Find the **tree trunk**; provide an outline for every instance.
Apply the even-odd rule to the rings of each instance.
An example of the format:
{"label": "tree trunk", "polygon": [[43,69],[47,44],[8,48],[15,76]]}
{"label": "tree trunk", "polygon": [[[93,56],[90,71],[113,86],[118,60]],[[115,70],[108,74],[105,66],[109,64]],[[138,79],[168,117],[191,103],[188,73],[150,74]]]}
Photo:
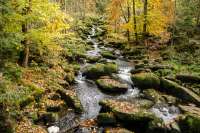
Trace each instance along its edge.
{"label": "tree trunk", "polygon": [[[131,14],[130,13],[130,7],[129,0],[127,0],[127,14],[128,18],[127,23],[131,22],[130,21]],[[127,29],[127,37],[129,43],[130,41],[130,31],[131,30]]]}
{"label": "tree trunk", "polygon": [[143,38],[146,39],[147,31],[147,20],[148,8],[147,10],[148,6],[148,0],[144,0],[144,18],[143,31]]}
{"label": "tree trunk", "polygon": [[197,15],[195,16],[197,16],[196,19],[196,25],[199,25],[200,23],[200,8],[199,10],[200,6],[200,0],[198,0]]}
{"label": "tree trunk", "polygon": [[[29,40],[25,37],[23,41],[22,40],[22,45],[24,45],[24,51],[22,52],[24,52],[22,65],[23,67],[27,67],[28,66],[29,56]],[[28,15],[31,11],[31,6],[32,0],[29,0],[28,7],[25,7],[24,10],[23,15]],[[26,23],[22,24],[22,32],[25,36],[28,32],[28,24],[25,22]]]}
{"label": "tree trunk", "polygon": [[173,25],[172,29],[171,42],[171,46],[175,45],[174,44],[174,39],[176,27],[176,0],[174,0],[174,11],[173,15],[174,15],[173,17],[174,21],[173,19],[173,24],[172,27]]}
{"label": "tree trunk", "polygon": [[137,27],[136,15],[135,4],[135,0],[131,1],[133,2],[133,19],[134,29],[136,42],[137,44],[138,40]]}
{"label": "tree trunk", "polygon": [[24,40],[25,44],[24,42],[24,54],[23,65],[22,63],[23,67],[27,67],[28,66],[29,56],[29,45],[27,40]]}

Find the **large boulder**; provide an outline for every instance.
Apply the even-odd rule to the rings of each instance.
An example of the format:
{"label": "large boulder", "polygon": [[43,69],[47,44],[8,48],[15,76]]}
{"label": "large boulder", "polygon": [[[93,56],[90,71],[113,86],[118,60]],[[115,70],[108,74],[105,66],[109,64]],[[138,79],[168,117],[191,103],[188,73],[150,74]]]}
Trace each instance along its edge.
{"label": "large boulder", "polygon": [[102,102],[101,100],[99,104],[102,106],[102,110],[105,111],[109,112],[113,112],[113,113],[119,121],[126,125],[133,124],[139,125],[146,126],[147,123],[155,118],[155,115],[149,111],[134,104],[132,104],[128,102],[124,101],[108,100],[103,100]]}
{"label": "large boulder", "polygon": [[91,65],[87,66],[84,70],[83,75],[87,77],[86,78],[92,79],[96,79],[100,77],[101,76],[111,75],[113,73],[117,73],[117,65],[113,63],[109,63],[103,64],[97,63],[99,64]]}
{"label": "large boulder", "polygon": [[200,97],[196,94],[190,90],[182,86],[181,86],[175,82],[169,80],[164,78],[162,78],[161,81],[161,87],[163,90],[163,91],[167,92],[167,93],[179,98],[180,99],[181,99],[187,102],[191,102],[197,104],[199,107],[200,105]]}
{"label": "large boulder", "polygon": [[177,102],[177,98],[174,97],[170,95],[164,94],[160,92],[155,89],[146,89],[144,90],[143,91],[143,97],[152,101],[156,104],[157,103],[161,103],[176,104]]}
{"label": "large boulder", "polygon": [[137,86],[142,89],[153,88],[159,88],[160,86],[160,81],[159,76],[158,78],[155,74],[151,73],[138,73],[133,75],[132,74],[131,80],[132,78],[133,83]]}
{"label": "large boulder", "polygon": [[128,88],[127,84],[124,84],[116,80],[109,77],[103,77],[99,79],[96,81],[96,83],[99,87],[101,89],[106,92],[121,93],[123,93],[127,91],[128,89]]}
{"label": "large boulder", "polygon": [[195,75],[183,74],[178,74],[177,76],[176,74],[176,79],[177,79],[183,82],[190,83],[199,83],[200,85],[200,76]]}
{"label": "large boulder", "polygon": [[101,51],[101,55],[105,58],[112,59],[117,59],[117,56],[113,54],[115,53],[108,51],[103,51],[102,53]]}
{"label": "large boulder", "polygon": [[87,62],[90,63],[94,63],[98,62],[101,58],[101,56],[88,56],[87,58]]}

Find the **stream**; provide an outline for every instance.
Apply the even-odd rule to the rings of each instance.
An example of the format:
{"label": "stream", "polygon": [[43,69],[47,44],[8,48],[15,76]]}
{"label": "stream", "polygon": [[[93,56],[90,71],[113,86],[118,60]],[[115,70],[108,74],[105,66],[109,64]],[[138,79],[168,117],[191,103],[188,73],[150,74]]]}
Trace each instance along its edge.
{"label": "stream", "polygon": [[[94,48],[93,50],[87,51],[87,56],[96,57],[100,56],[101,54],[101,50],[109,50],[118,55],[119,58],[115,60],[105,59],[109,62],[115,62],[118,66],[118,74],[116,74],[116,77],[122,82],[127,84],[128,86],[128,90],[126,93],[117,95],[110,95],[106,94],[99,90],[95,82],[87,79],[82,75],[82,69],[86,66],[91,64],[89,63],[83,63],[79,72],[75,79],[76,83],[73,87],[74,87],[78,97],[80,100],[83,107],[84,111],[79,118],[82,121],[90,119],[95,119],[98,115],[101,108],[101,107],[98,102],[104,99],[113,99],[126,101],[130,101],[130,102],[140,96],[140,91],[138,88],[134,87],[134,84],[131,79],[131,75],[130,71],[134,68],[134,64],[127,61],[121,55],[119,50],[115,50],[111,48],[99,46],[99,43],[96,38],[94,38],[96,32],[96,28],[94,25],[91,29],[90,35],[88,35],[87,41],[88,41],[92,43]],[[154,112],[157,116],[157,117],[161,118],[167,123],[171,121],[178,116],[180,112],[178,108],[174,106],[166,105],[154,105],[150,111]],[[76,133],[90,133],[90,129],[82,129],[77,129]],[[55,125],[60,128],[61,128],[61,132],[63,127],[61,127],[60,123]],[[97,131],[102,132],[101,128],[100,127]],[[58,133],[56,132],[50,132],[53,133]]]}

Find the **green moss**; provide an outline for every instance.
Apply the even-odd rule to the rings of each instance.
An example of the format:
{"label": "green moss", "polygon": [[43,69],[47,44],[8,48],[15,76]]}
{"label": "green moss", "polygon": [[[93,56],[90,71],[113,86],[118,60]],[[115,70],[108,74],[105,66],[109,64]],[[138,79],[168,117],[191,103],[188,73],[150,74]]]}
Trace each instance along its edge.
{"label": "green moss", "polygon": [[143,91],[144,95],[144,97],[155,102],[156,104],[159,100],[160,96],[158,92],[154,89],[148,89]]}
{"label": "green moss", "polygon": [[125,102],[113,100],[104,100],[99,103],[102,107],[103,111],[108,112],[112,112],[116,117],[119,120],[126,124],[135,123],[145,124],[154,119],[155,116],[150,112],[134,104],[128,103],[130,102]]}
{"label": "green moss", "polygon": [[200,133],[200,117],[198,116],[191,115],[187,115],[185,119],[181,121],[180,126],[181,124],[181,129],[183,133]]}
{"label": "green moss", "polygon": [[33,102],[35,101],[33,100],[35,100],[33,96],[29,96],[24,99],[21,99],[19,104],[21,108],[22,108],[28,105]]}
{"label": "green moss", "polygon": [[200,97],[196,94],[194,93],[190,90],[182,86],[181,86],[175,82],[171,81],[167,79],[162,78],[161,81],[161,85],[162,91],[164,91],[171,95],[172,95],[181,99],[187,102],[192,102],[198,105],[200,105]]}
{"label": "green moss", "polygon": [[98,62],[101,58],[100,56],[96,57],[94,57],[88,56],[87,58],[87,62],[90,63],[94,63]]}
{"label": "green moss", "polygon": [[72,84],[75,80],[75,75],[73,71],[66,73],[65,77],[65,81],[66,81],[70,84]]}
{"label": "green moss", "polygon": [[84,75],[88,78],[91,79],[96,79],[100,77],[101,76],[111,75],[113,73],[117,73],[117,65],[112,63],[109,63],[105,64],[99,64],[91,65],[85,68],[85,72],[84,70],[83,75]]}
{"label": "green moss", "polygon": [[106,126],[111,125],[115,125],[117,121],[116,120],[115,115],[114,117],[113,113],[100,113],[97,118],[97,121],[99,125],[101,125],[105,126],[106,124]]}
{"label": "green moss", "polygon": [[157,76],[152,73],[137,73],[139,74],[132,75],[132,76],[131,78],[134,84],[142,89],[153,88],[159,88],[160,86],[160,80]]}
{"label": "green moss", "polygon": [[116,59],[117,58],[113,53],[113,52],[108,51],[105,51],[101,52],[101,55],[105,58],[112,59]]}
{"label": "green moss", "polygon": [[122,92],[122,93],[127,91],[128,87],[126,84],[120,83],[120,82],[113,79],[107,78],[109,79],[104,78],[106,79],[98,79],[96,82],[97,84],[100,88],[101,89],[104,91],[109,92],[114,92],[118,93]]}

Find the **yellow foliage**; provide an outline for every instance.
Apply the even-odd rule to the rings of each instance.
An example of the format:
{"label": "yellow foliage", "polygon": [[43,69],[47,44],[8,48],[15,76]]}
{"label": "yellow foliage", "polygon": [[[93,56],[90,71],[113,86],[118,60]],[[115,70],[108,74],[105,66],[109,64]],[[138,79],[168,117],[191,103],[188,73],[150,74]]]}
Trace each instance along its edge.
{"label": "yellow foliage", "polygon": [[[148,33],[149,33],[156,36],[164,37],[164,33],[166,36],[167,32],[167,27],[173,22],[174,4],[173,0],[164,1],[162,0],[148,0],[148,4],[147,23],[147,29]],[[132,11],[133,6],[132,4],[132,0],[111,0],[110,5],[109,3],[107,12],[109,17],[108,16],[108,20],[110,23],[110,29],[117,29],[122,31],[127,30],[134,32],[134,27]],[[136,16],[137,27],[137,31],[138,33],[142,33],[143,31],[144,17],[143,9],[144,4],[143,1],[139,0],[135,0]],[[129,22],[123,21],[124,18],[128,17],[127,11],[128,9],[128,2],[129,2],[129,4],[131,15]]]}

